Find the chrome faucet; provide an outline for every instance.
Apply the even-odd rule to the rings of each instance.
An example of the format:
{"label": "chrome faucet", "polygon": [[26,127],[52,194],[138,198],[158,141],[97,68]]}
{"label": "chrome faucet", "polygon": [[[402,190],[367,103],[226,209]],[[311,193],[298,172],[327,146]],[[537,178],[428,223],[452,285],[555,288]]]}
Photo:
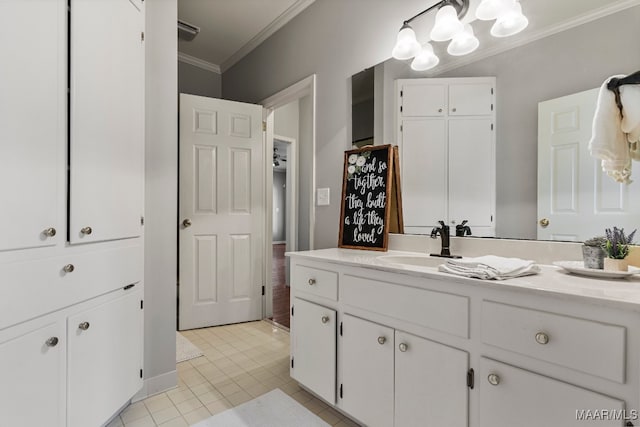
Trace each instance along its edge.
{"label": "chrome faucet", "polygon": [[451,255],[450,250],[450,227],[443,222],[445,221],[438,221],[441,227],[434,227],[431,232],[430,237],[436,239],[439,233],[441,240],[441,250],[440,254],[429,254],[432,256],[451,258],[462,258],[459,256]]}

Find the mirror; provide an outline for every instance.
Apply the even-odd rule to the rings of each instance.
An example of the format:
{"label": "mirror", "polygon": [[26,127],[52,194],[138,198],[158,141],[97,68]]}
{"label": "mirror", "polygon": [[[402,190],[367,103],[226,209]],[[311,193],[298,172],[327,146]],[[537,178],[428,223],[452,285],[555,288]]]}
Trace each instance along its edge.
{"label": "mirror", "polygon": [[[640,69],[640,50],[635,47],[635,41],[640,39],[640,2],[601,0],[521,0],[523,11],[530,21],[529,27],[516,36],[504,39],[493,38],[488,34],[493,21],[473,21],[473,28],[480,41],[480,48],[470,55],[453,58],[446,53],[447,43],[432,43],[441,63],[432,70],[420,72],[411,70],[410,61],[399,61],[392,58],[355,75],[352,80],[353,100],[353,135],[364,139],[361,129],[373,129],[374,144],[395,143],[397,138],[394,122],[394,80],[407,78],[496,76],[496,238],[537,239],[539,226],[537,179],[538,163],[538,103],[599,87],[607,77],[617,74],[630,74]],[[640,166],[634,162],[633,183],[621,191],[626,192],[640,187]],[[419,40],[427,34],[431,24],[420,21],[414,28]],[[373,122],[365,125],[360,122],[362,117],[370,117],[373,108]],[[474,15],[476,4],[472,5],[467,18]],[[433,17],[425,16],[424,21],[433,21]],[[620,190],[619,184],[609,187]],[[373,80],[361,85],[356,82]],[[624,224],[619,221],[608,226]],[[357,112],[358,107],[368,113]],[[640,228],[640,220],[635,227]]]}

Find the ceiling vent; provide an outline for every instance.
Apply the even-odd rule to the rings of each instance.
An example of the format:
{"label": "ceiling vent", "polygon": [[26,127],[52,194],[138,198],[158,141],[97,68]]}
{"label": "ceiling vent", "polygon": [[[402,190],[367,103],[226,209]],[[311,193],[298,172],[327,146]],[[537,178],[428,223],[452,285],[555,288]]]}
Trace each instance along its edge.
{"label": "ceiling vent", "polygon": [[200,31],[199,27],[193,25],[180,20],[177,21],[178,29],[178,38],[187,41],[192,41]]}

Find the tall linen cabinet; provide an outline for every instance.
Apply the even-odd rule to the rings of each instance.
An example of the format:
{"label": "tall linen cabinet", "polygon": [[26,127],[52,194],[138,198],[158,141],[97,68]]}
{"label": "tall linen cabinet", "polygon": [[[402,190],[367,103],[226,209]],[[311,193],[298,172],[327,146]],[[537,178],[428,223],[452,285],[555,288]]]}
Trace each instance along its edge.
{"label": "tall linen cabinet", "polygon": [[142,386],[143,323],[144,69],[144,0],[1,0],[0,5],[0,55],[4,58],[0,78],[0,291],[0,374],[4,386],[0,392],[0,426],[98,426],[106,423]]}

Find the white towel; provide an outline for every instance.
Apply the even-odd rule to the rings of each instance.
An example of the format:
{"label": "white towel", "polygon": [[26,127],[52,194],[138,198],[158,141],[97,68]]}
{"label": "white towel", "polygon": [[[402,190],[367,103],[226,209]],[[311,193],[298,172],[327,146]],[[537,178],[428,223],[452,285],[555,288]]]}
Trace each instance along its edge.
{"label": "white towel", "polygon": [[540,267],[534,261],[515,258],[508,258],[491,255],[473,258],[453,259],[439,266],[439,271],[450,273],[467,277],[471,277],[489,280],[499,280],[536,274],[540,272]]}
{"label": "white towel", "polygon": [[616,104],[614,93],[607,88],[608,81],[614,77],[621,78],[625,75],[616,75],[605,80],[600,89],[592,127],[592,137],[589,143],[589,149],[591,156],[600,159],[603,171],[618,182],[630,183],[631,169],[631,155],[628,140],[622,128],[620,112]]}
{"label": "white towel", "polygon": [[630,147],[630,155],[635,160],[640,161],[640,85],[622,85],[619,89],[624,116],[621,122],[621,130],[626,134]]}

